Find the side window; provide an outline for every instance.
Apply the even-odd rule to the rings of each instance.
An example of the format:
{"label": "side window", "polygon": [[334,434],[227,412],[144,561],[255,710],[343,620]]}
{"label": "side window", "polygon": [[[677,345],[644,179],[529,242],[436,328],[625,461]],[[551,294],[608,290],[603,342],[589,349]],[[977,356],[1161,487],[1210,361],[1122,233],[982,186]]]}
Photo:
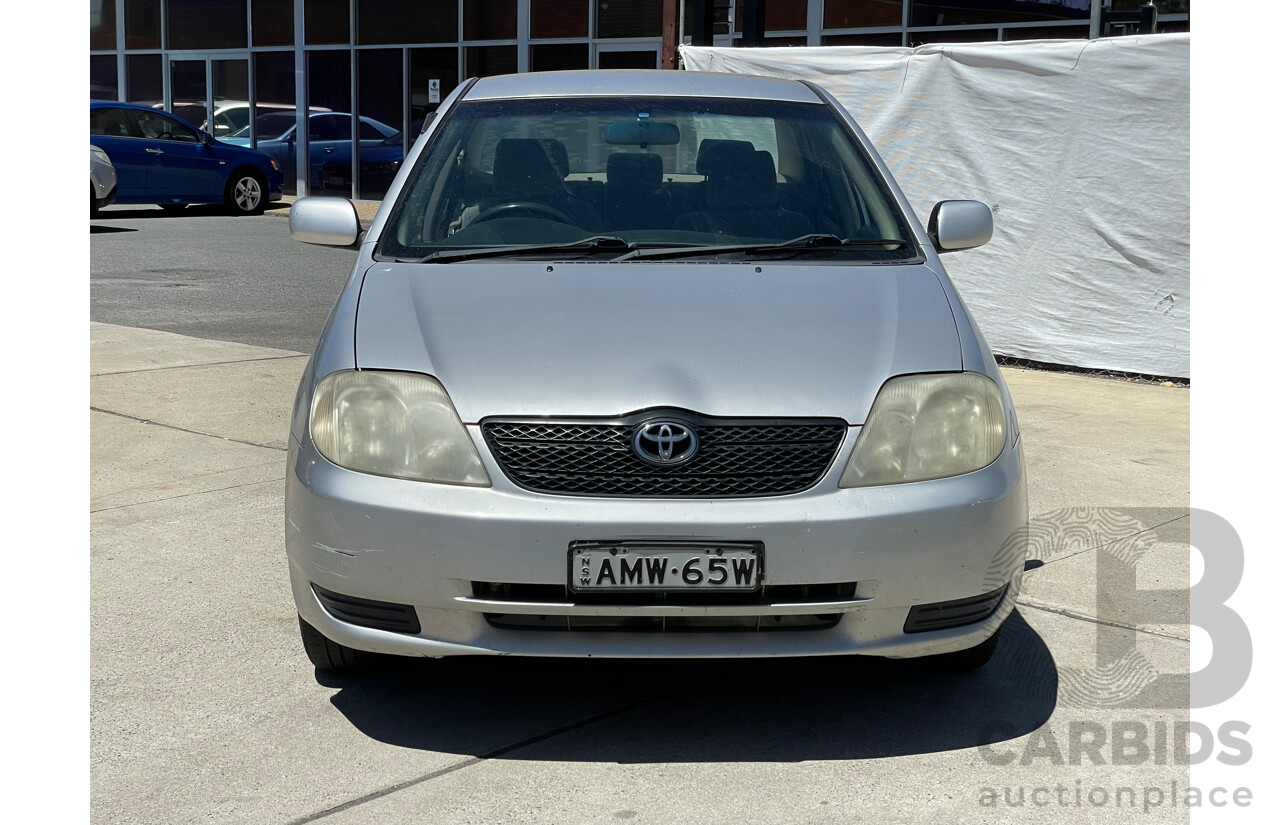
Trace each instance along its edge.
{"label": "side window", "polygon": [[322,115],[309,118],[310,140],[337,140],[350,139],[350,133],[351,123],[349,115]]}
{"label": "side window", "polygon": [[360,140],[382,140],[387,137],[375,127],[367,122],[361,121],[360,126]]}
{"label": "side window", "polygon": [[168,140],[180,142],[195,143],[200,143],[199,136],[194,130],[163,114],[156,112],[136,112],[135,116],[137,125],[144,138],[155,140]]}
{"label": "side window", "polygon": [[124,112],[117,108],[91,109],[91,121],[90,134],[117,137],[131,137],[127,119]]}

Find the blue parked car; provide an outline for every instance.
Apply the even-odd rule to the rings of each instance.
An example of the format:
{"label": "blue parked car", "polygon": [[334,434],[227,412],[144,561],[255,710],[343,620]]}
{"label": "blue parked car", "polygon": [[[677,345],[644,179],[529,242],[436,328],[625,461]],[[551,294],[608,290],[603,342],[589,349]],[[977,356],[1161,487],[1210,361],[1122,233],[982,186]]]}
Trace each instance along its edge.
{"label": "blue parked car", "polygon": [[[309,178],[311,189],[317,192],[321,186],[321,167],[331,157],[344,151],[350,166],[352,114],[337,112],[314,112],[309,115]],[[277,161],[284,173],[291,181],[296,179],[296,115],[292,112],[270,112],[257,118],[257,148]],[[361,152],[381,146],[388,138],[398,134],[397,130],[373,118],[361,116],[359,129]],[[226,141],[234,144],[247,146],[249,142],[248,129],[227,136]]]}
{"label": "blue parked car", "polygon": [[173,211],[190,204],[223,203],[232,215],[260,214],[268,202],[282,200],[283,175],[277,163],[263,152],[222,143],[179,117],[147,106],[111,101],[91,101],[91,143],[106,152],[116,169],[118,178],[116,204],[156,204]]}

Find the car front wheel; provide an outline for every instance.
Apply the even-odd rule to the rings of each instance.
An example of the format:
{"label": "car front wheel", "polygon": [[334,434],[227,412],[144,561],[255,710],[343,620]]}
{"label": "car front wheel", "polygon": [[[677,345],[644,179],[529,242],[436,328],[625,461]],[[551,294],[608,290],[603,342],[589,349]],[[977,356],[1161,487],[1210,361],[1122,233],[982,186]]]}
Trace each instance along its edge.
{"label": "car front wheel", "polygon": [[928,657],[924,660],[930,668],[940,672],[961,673],[976,670],[984,666],[992,657],[998,645],[1000,634],[1000,628],[987,639],[974,647],[949,653],[936,655]]}
{"label": "car front wheel", "polygon": [[228,179],[224,199],[227,211],[233,215],[258,215],[264,211],[267,197],[265,179],[259,172],[246,170],[236,172]]}
{"label": "car front wheel", "polygon": [[330,640],[299,616],[299,627],[304,649],[313,666],[318,670],[329,672],[348,672],[368,668],[372,663],[372,655],[337,643]]}

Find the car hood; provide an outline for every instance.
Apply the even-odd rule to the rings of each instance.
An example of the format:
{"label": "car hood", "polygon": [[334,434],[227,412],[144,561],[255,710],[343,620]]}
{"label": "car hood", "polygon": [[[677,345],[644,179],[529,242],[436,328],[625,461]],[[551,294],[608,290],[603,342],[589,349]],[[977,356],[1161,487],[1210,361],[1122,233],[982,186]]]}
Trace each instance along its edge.
{"label": "car hood", "polygon": [[365,274],[357,312],[355,357],[359,368],[422,372],[440,379],[467,424],[489,416],[614,416],[653,407],[675,407],[713,416],[753,417],[832,416],[862,424],[879,388],[891,375],[962,369],[956,321],[936,275],[922,265],[851,266],[643,262],[520,262],[483,260],[448,264],[375,263]]}

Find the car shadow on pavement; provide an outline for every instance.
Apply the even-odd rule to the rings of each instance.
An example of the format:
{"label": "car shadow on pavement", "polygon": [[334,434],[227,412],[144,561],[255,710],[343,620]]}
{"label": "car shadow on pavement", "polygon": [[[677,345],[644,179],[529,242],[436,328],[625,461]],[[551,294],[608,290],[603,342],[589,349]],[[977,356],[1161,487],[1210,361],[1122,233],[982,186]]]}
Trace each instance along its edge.
{"label": "car shadow on pavement", "polygon": [[472,657],[435,660],[392,660],[379,670],[358,676],[316,673],[319,683],[340,689],[330,700],[356,728],[373,739],[395,746],[491,758],[631,763],[684,762],[792,761],[877,758],[963,749],[1025,735],[1044,725],[1056,705],[1058,672],[1047,647],[1016,610],[1007,621],[994,657],[983,669],[964,674],[941,672],[918,662],[856,657],[821,657],[742,660],[645,660]]}
{"label": "car shadow on pavement", "polygon": [[112,226],[90,223],[90,234],[97,234],[120,233],[129,232],[138,232],[136,228]]}

